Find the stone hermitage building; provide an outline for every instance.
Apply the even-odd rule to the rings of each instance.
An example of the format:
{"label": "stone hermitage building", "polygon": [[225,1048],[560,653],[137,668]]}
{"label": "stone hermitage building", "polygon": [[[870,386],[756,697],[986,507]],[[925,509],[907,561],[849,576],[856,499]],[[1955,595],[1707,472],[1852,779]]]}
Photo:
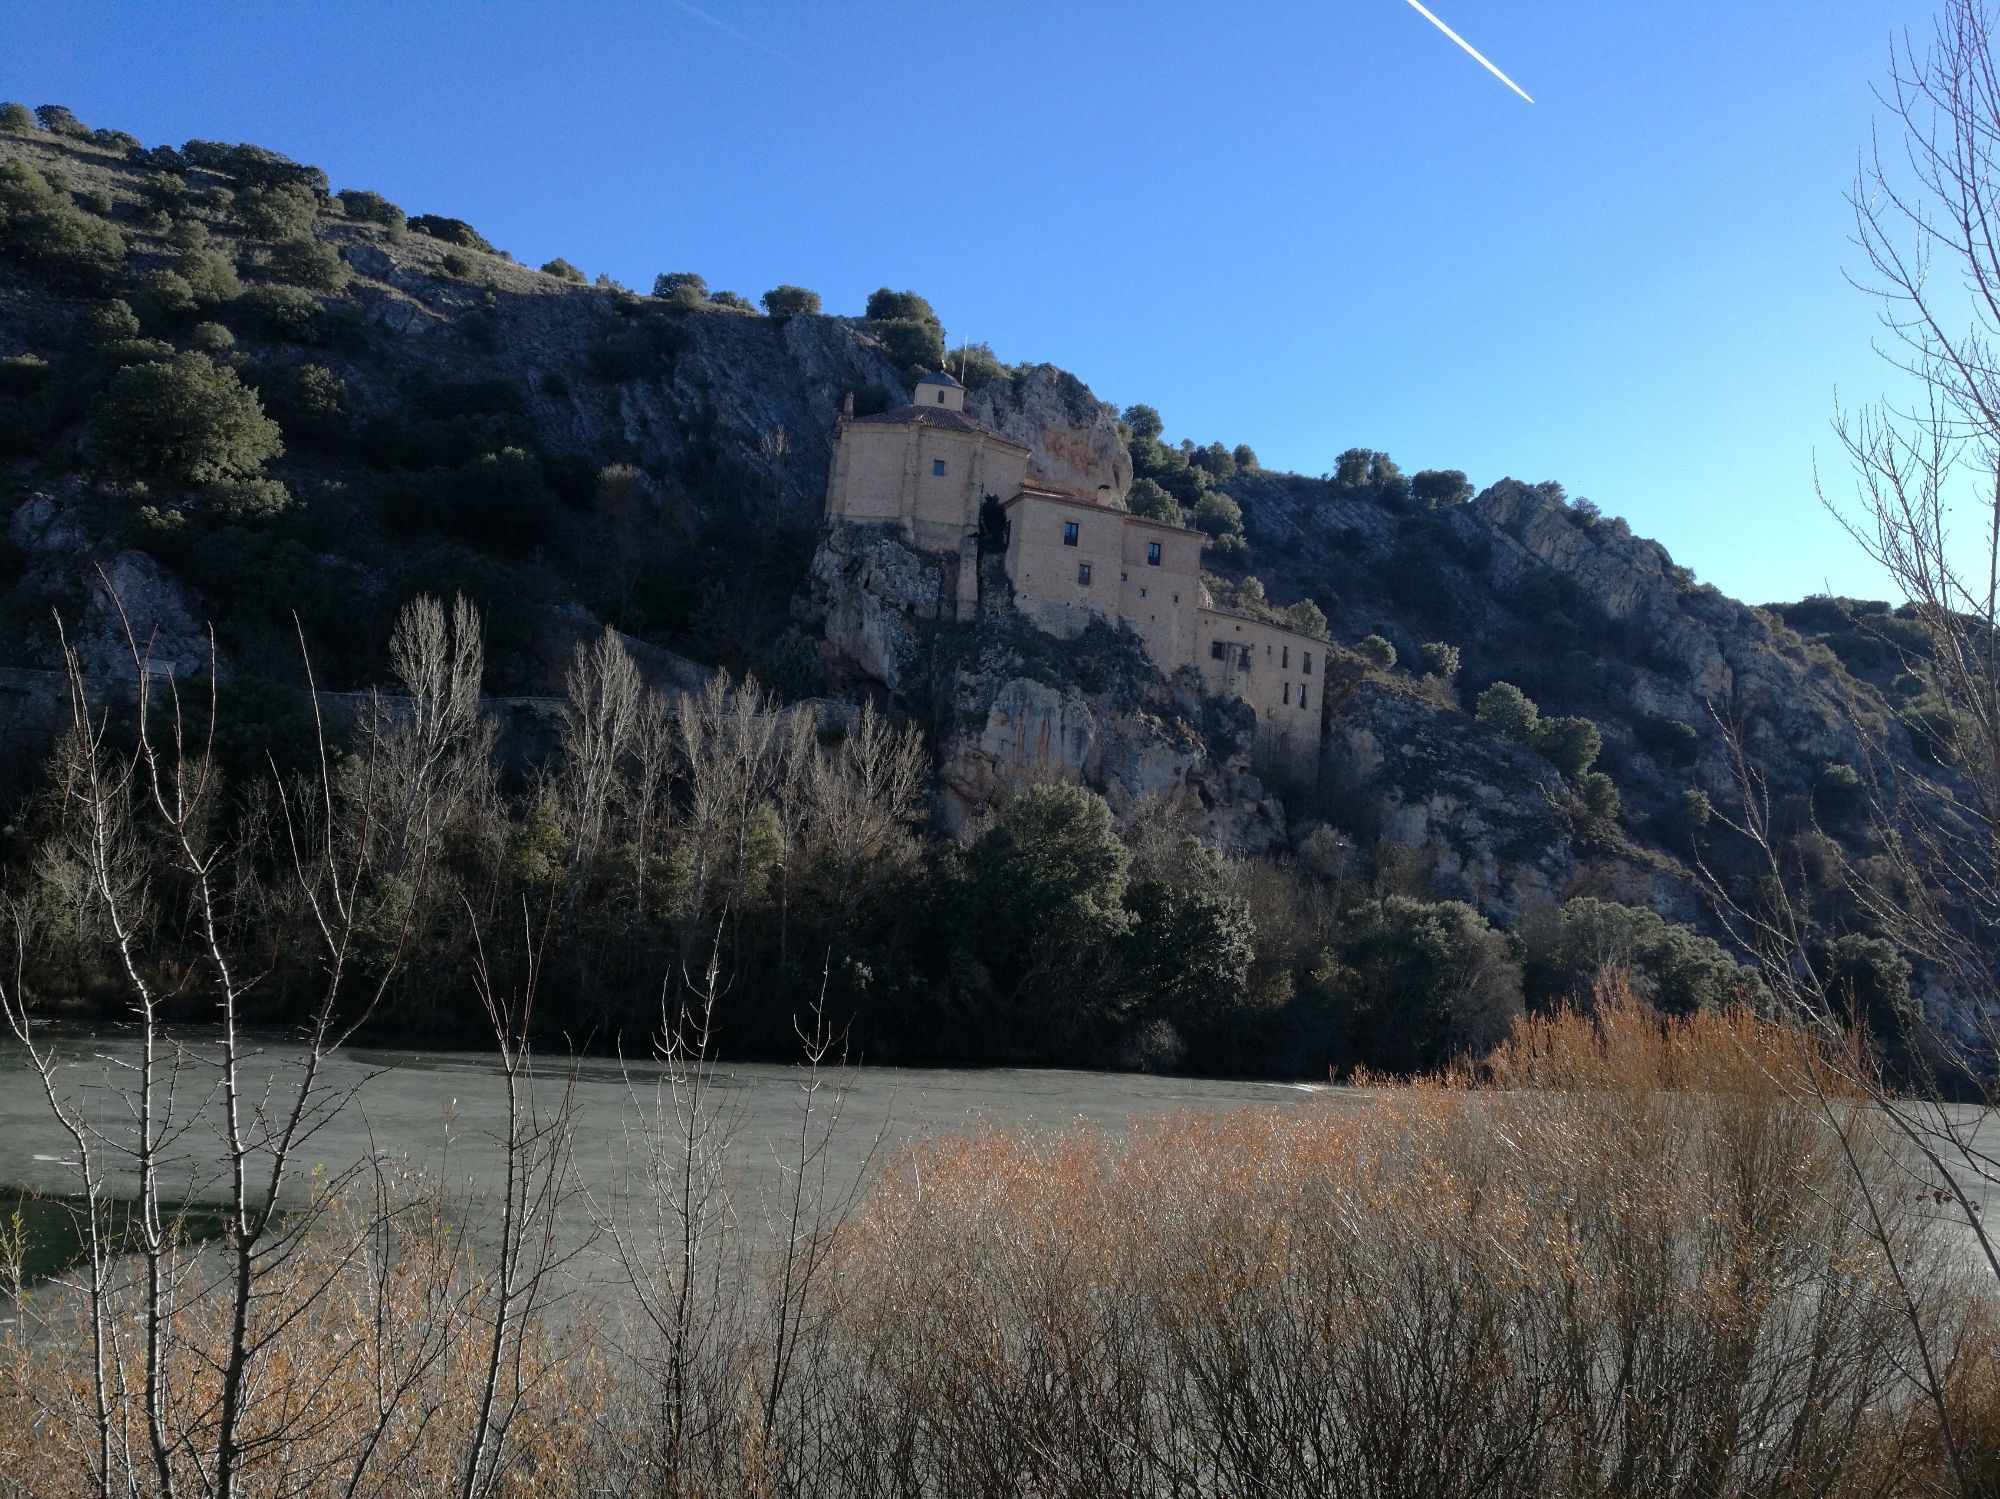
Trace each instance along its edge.
{"label": "stone hermitage building", "polygon": [[1326,643],[1266,620],[1213,606],[1202,580],[1203,533],[1133,515],[1108,484],[1091,497],[1029,481],[1030,448],[1008,440],[964,410],[965,389],[947,373],[921,376],[911,403],[875,415],[854,416],[850,397],[835,434],[826,509],[830,519],[892,529],[915,547],[944,556],[952,587],[948,608],[962,622],[977,614],[981,518],[991,500],[1004,520],[1004,566],[1020,614],[1058,638],[1076,638],[1093,619],[1130,627],[1164,675],[1191,668],[1211,694],[1245,701],[1257,714],[1259,747],[1309,775],[1318,762]]}

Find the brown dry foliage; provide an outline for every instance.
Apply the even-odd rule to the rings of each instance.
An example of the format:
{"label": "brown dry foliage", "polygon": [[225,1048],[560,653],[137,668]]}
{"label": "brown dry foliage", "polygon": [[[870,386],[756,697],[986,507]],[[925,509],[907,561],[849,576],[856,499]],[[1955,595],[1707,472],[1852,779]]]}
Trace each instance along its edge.
{"label": "brown dry foliage", "polygon": [[[647,1371],[641,1331],[537,1325],[523,1345],[531,1397],[500,1492],[526,1494],[1017,1496],[1839,1496],[1991,1493],[2000,1468],[1996,1301],[1869,1104],[1824,1085],[1836,1061],[1799,1030],[1735,1014],[1667,1022],[1613,994],[1594,1015],[1528,1020],[1480,1078],[1453,1077],[1226,1116],[1186,1114],[1108,1132],[958,1134],[921,1144],[889,1165],[833,1244],[831,1268],[796,1323],[796,1369],[774,1407],[757,1315],[733,1301],[713,1343],[703,1435],[667,1449],[659,1439],[667,1392]],[[291,1435],[246,1470],[243,1493],[332,1494],[382,1390],[408,1379],[407,1416],[387,1428],[395,1457],[361,1493],[438,1493],[465,1435],[473,1268],[438,1217],[411,1213],[394,1236],[294,1272],[334,1274],[342,1294],[320,1300],[268,1364],[258,1419]],[[15,1339],[0,1380],[0,1453],[21,1493],[76,1493],[80,1343]],[[1923,1361],[1942,1371],[1943,1407],[1926,1397]]]}

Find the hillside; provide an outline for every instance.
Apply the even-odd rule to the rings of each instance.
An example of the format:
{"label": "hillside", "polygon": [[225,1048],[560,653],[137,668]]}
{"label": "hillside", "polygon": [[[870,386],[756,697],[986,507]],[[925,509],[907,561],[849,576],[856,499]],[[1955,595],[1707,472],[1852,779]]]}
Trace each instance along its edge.
{"label": "hillside", "polygon": [[[1748,905],[1768,869],[1724,824],[1742,816],[1733,730],[1768,792],[1782,853],[1826,937],[1854,935],[1832,871],[1872,852],[1848,793],[1872,752],[1919,757],[1885,704],[1920,695],[1921,632],[1886,607],[1827,600],[1760,610],[1729,600],[1558,484],[1499,481],[1475,497],[1451,469],[1404,476],[1388,456],[1350,449],[1321,478],[1264,471],[1246,449],[1168,445],[1149,409],[1116,412],[1065,371],[963,353],[969,413],[1033,449],[1036,474],[1187,520],[1213,535],[1211,589],[1253,612],[1314,602],[1331,642],[1326,751],[1315,775],[1282,776],[1250,755],[1240,717],[1159,672],[1115,632],[1062,647],[997,608],[949,629],[925,612],[922,561],[894,540],[826,533],[821,513],[836,415],[893,406],[939,349],[922,298],[885,294],[876,318],[828,315],[773,295],[774,316],[684,275],[652,296],[514,262],[456,219],[418,218],[264,150],[198,144],[150,150],[112,132],[41,129],[15,118],[0,138],[0,683],[0,798],[27,808],[39,786],[60,614],[88,668],[116,675],[121,655],[105,578],[158,662],[186,675],[205,670],[211,622],[231,751],[245,764],[296,751],[299,630],[326,690],[390,686],[388,636],[408,600],[464,593],[484,614],[488,694],[523,699],[560,696],[573,647],[612,626],[654,686],[682,691],[711,668],[753,673],[784,702],[821,702],[823,730],[869,698],[921,731],[932,770],[912,881],[976,880],[998,809],[1050,778],[1089,787],[1109,804],[1132,880],[1187,918],[1185,831],[1235,866],[1222,883],[1257,934],[1225,1006],[1163,1006],[1146,997],[1150,957],[1126,959],[1117,1004],[1052,1042],[1027,1019],[1035,972],[1007,975],[1007,957],[939,939],[908,909],[852,944],[843,991],[886,1053],[1119,1057],[1146,1063],[1311,1070],[1356,1054],[1391,1063],[1368,986],[1411,987],[1368,923],[1439,921],[1445,943],[1510,970],[1532,1005],[1576,983],[1591,901],[1645,909],[1720,940],[1708,878]],[[1706,938],[1660,936],[1629,915],[1617,940],[1664,994],[1754,985]],[[531,735],[510,747],[505,791],[527,803],[547,742]],[[588,1002],[612,1017],[646,1008],[607,979]],[[1484,693],[1509,682],[1533,704],[1513,725]],[[34,862],[25,832],[0,851],[17,871]],[[764,970],[779,997],[802,981],[781,963]],[[1152,918],[1134,895],[1121,933]]]}

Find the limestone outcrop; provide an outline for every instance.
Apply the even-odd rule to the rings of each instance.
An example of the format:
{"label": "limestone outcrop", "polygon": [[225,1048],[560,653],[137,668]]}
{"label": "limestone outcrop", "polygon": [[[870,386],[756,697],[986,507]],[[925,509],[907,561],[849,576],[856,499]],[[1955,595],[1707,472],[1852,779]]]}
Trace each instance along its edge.
{"label": "limestone outcrop", "polygon": [[1003,435],[1032,449],[1028,472],[1031,481],[1092,496],[1105,486],[1122,504],[1133,479],[1131,455],[1118,434],[1114,409],[1097,399],[1077,377],[1050,365],[1034,365],[968,393],[965,410]]}

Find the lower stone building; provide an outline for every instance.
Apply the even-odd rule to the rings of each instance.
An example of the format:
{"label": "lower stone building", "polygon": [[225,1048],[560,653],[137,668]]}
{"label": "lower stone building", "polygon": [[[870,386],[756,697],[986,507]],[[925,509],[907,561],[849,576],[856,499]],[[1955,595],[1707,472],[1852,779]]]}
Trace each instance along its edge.
{"label": "lower stone building", "polygon": [[964,411],[964,388],[947,374],[923,375],[909,404],[884,413],[841,417],[829,477],[827,512],[834,519],[892,527],[917,548],[955,557],[952,614],[964,621],[977,609],[977,563],[981,531],[992,526],[994,504],[1004,535],[1004,565],[1016,608],[1039,628],[1060,638],[1074,638],[1096,620],[1131,628],[1162,673],[1193,669],[1212,694],[1244,701],[1256,711],[1260,751],[1309,776],[1317,766],[1322,734],[1325,643],[1265,619],[1214,606],[1202,577],[1203,533],[1132,514],[1109,487],[1087,496],[1028,481],[1029,449],[1003,437]]}

